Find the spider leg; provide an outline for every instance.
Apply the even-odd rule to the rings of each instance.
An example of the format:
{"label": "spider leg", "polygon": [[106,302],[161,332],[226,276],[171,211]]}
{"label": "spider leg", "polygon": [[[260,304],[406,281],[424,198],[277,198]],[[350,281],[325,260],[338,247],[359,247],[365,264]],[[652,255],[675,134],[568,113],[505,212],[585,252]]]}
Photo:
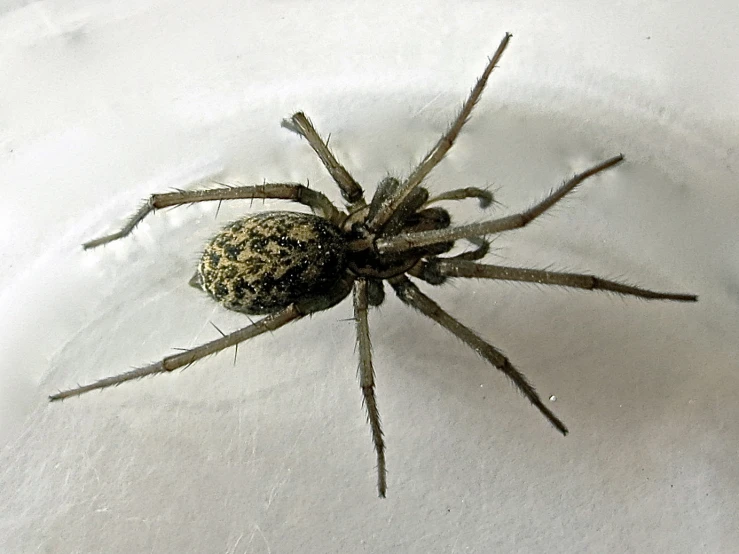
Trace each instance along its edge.
{"label": "spider leg", "polygon": [[507,32],[504,38],[465,101],[458,115],[446,131],[405,181],[384,204],[367,222],[368,229],[372,232],[379,232],[408,194],[416,188],[451,148],[484,90],[489,77],[502,55],[512,35]]}
{"label": "spider leg", "polygon": [[361,187],[346,169],[335,157],[313,126],[311,122],[303,112],[297,112],[288,119],[283,120],[282,126],[298,134],[307,140],[311,147],[318,156],[327,170],[339,187],[343,198],[349,203],[351,208],[364,206],[363,191]]}
{"label": "spider leg", "polygon": [[198,360],[266,332],[275,330],[310,313],[303,311],[298,305],[293,304],[281,311],[267,316],[259,321],[239,330],[199,346],[168,356],[157,362],[125,373],[99,380],[90,384],[59,392],[49,396],[50,401],[62,400],[69,397],[80,395],[89,391],[118,385],[126,381],[138,379],[153,374],[170,372],[182,367],[188,366]]}
{"label": "spider leg", "polygon": [[474,263],[470,261],[458,259],[451,259],[447,260],[436,258],[422,264],[421,274],[428,274],[437,280],[446,277],[458,277],[530,282],[545,285],[551,285],[590,290],[601,290],[648,299],[657,299],[690,302],[697,301],[697,295],[675,293],[659,292],[641,288],[601,278],[593,275],[551,271]]}
{"label": "spider leg", "polygon": [[389,280],[399,298],[404,302],[438,323],[468,345],[486,360],[510,378],[514,384],[549,421],[552,425],[564,435],[568,433],[567,428],[557,416],[547,408],[533,387],[524,376],[513,366],[505,355],[493,346],[485,341],[474,332],[445,311],[431,299],[423,293],[405,276],[398,276]]}
{"label": "spider leg", "polygon": [[379,497],[386,497],[386,479],[385,448],[379,413],[377,406],[374,389],[375,385],[371,353],[371,347],[368,320],[368,291],[367,280],[359,278],[354,283],[354,310],[357,327],[357,337],[359,348],[359,363],[358,374],[363,396],[363,403],[367,410],[367,415],[377,456],[378,491]]}
{"label": "spider leg", "polygon": [[177,354],[166,357],[159,361],[144,367],[97,381],[89,385],[80,386],[50,395],[50,401],[61,400],[68,397],[77,396],[89,391],[118,385],[126,381],[137,379],[157,373],[169,372],[182,367],[186,367],[203,358],[266,332],[272,332],[290,322],[333,307],[347,297],[352,290],[354,278],[349,272],[339,279],[332,288],[321,295],[310,297],[266,316],[255,323],[245,314],[252,324],[234,332],[217,339],[191,349],[184,349]]}
{"label": "spider leg", "polygon": [[49,396],[50,401],[61,400],[68,397],[77,396],[89,391],[118,385],[126,381],[138,379],[152,374],[168,372],[187,366],[203,358],[266,332],[272,332],[290,322],[334,306],[346,297],[352,290],[354,278],[347,273],[325,295],[313,297],[291,305],[241,329],[199,346],[185,350],[144,367],[97,381],[88,385],[80,386],[53,394]]}
{"label": "spider leg", "polygon": [[241,199],[279,199],[290,200],[310,207],[319,211],[331,222],[338,225],[343,221],[343,217],[339,211],[326,196],[303,185],[294,183],[267,183],[257,186],[224,187],[213,189],[169,192],[152,194],[136,213],[131,216],[127,222],[119,231],[90,241],[83,244],[83,249],[90,249],[116,240],[126,236],[148,215],[158,209],[173,206],[209,201],[217,201]]}
{"label": "spider leg", "polygon": [[525,226],[554,205],[586,179],[615,165],[624,160],[623,155],[618,155],[603,162],[575,176],[553,191],[544,199],[530,208],[522,212],[490,221],[466,225],[439,230],[400,234],[393,237],[384,237],[377,239],[376,244],[377,250],[381,253],[401,252],[408,249],[474,236],[481,236],[521,228]]}

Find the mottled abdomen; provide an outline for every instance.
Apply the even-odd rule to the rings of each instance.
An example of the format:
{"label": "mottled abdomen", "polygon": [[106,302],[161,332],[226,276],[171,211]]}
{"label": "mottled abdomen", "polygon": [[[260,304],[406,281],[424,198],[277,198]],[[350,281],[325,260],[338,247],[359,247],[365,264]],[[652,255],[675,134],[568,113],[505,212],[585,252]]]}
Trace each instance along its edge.
{"label": "mottled abdomen", "polygon": [[239,220],[228,225],[212,240],[203,253],[199,268],[200,281],[204,290],[228,309],[253,314],[269,314],[286,307],[294,302],[324,294],[329,291],[344,274],[346,267],[346,247],[340,230],[324,219],[310,214],[280,211],[262,213]]}

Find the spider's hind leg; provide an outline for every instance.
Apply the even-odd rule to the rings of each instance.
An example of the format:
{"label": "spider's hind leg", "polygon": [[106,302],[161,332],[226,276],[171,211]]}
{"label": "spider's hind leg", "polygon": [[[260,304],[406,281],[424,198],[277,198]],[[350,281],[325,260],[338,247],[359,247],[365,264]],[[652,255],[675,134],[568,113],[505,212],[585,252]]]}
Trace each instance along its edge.
{"label": "spider's hind leg", "polygon": [[222,337],[196,347],[188,349],[166,357],[159,361],[131,371],[99,380],[90,384],[58,392],[49,396],[50,401],[57,401],[93,390],[116,386],[124,382],[159,373],[165,373],[186,367],[201,359],[269,331],[274,331],[291,322],[316,312],[328,309],[344,299],[352,291],[353,279],[348,274],[336,284],[334,288],[322,296],[316,297],[297,303],[292,304],[281,310],[271,314],[248,326],[229,334],[221,333]]}
{"label": "spider's hind leg", "polygon": [[268,316],[253,324],[229,334],[224,334],[219,338],[199,346],[168,356],[157,362],[117,375],[99,380],[90,384],[58,392],[49,396],[49,401],[56,401],[75,396],[94,390],[115,386],[127,381],[134,380],[153,374],[170,372],[180,368],[188,366],[196,361],[268,331],[273,331],[292,321],[296,320],[308,314],[302,312],[298,306],[293,304],[281,311]]}

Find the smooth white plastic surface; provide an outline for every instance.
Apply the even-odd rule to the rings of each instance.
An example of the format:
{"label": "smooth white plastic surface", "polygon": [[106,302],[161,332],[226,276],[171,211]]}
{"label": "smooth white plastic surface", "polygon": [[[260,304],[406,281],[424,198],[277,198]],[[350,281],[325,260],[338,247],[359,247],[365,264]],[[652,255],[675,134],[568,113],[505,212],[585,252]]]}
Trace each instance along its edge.
{"label": "smooth white plastic surface", "polygon": [[[523,2],[409,3],[81,2],[8,2],[0,13],[0,491],[0,552],[28,552],[733,552],[738,543],[737,511],[739,256],[737,252],[739,101],[739,11],[734,2]],[[514,38],[457,146],[426,182],[432,190],[491,185],[500,203],[488,214],[469,201],[452,207],[457,221],[474,221],[526,207],[573,173],[623,151],[627,162],[587,182],[540,223],[496,239],[492,263],[586,271],[660,290],[699,293],[698,304],[651,302],[602,294],[495,282],[455,282],[448,287],[422,289],[508,354],[571,428],[564,439],[493,369],[453,338],[392,298],[371,315],[378,399],[388,446],[388,499],[376,499],[374,456],[358,388],[350,302],[239,347],[199,363],[189,369],[50,405],[46,394],[123,371],[209,339],[249,323],[187,286],[203,243],[226,222],[248,211],[288,207],[283,203],[212,205],[173,209],[149,216],[128,239],[84,253],[81,242],[115,230],[150,192],[204,185],[209,179],[246,184],[274,181],[308,182],[339,202],[337,189],[305,142],[278,126],[281,119],[302,108],[369,194],[385,174],[405,175],[444,130],[506,31]]]}

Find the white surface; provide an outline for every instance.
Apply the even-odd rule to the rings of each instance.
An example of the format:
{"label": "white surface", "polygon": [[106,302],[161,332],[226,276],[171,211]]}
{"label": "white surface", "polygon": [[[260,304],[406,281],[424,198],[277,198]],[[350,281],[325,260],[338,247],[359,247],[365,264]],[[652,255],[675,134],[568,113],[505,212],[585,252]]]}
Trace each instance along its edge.
{"label": "white surface", "polygon": [[[80,2],[7,2],[0,17],[0,187],[0,337],[1,492],[0,547],[1,552],[733,552],[738,543],[737,508],[739,258],[737,254],[738,10],[734,2],[656,4],[649,2],[509,3],[325,4],[218,2]],[[150,216],[127,240],[87,253],[78,244],[117,227],[150,191],[196,185],[215,175],[230,182],[306,181],[338,200],[335,187],[306,144],[278,126],[282,117],[304,108],[350,170],[370,190],[388,172],[404,176],[443,130],[506,30],[515,37],[456,148],[427,182],[434,189],[491,184],[509,211],[526,206],[568,175],[621,151],[627,162],[592,181],[540,223],[495,241],[499,263],[585,270],[654,288],[699,293],[698,305],[680,305],[502,283],[461,282],[429,293],[511,356],[572,429],[563,439],[494,371],[458,342],[393,299],[371,315],[380,408],[388,443],[389,499],[376,499],[374,458],[358,390],[350,303],[241,346],[235,368],[229,351],[188,369],[50,406],[44,397],[56,389],[96,379],[217,336],[209,321],[226,330],[245,325],[244,317],[223,311],[187,285],[200,247],[219,226],[248,209],[243,205],[182,208]],[[483,217],[471,202],[454,211],[461,221]]]}

